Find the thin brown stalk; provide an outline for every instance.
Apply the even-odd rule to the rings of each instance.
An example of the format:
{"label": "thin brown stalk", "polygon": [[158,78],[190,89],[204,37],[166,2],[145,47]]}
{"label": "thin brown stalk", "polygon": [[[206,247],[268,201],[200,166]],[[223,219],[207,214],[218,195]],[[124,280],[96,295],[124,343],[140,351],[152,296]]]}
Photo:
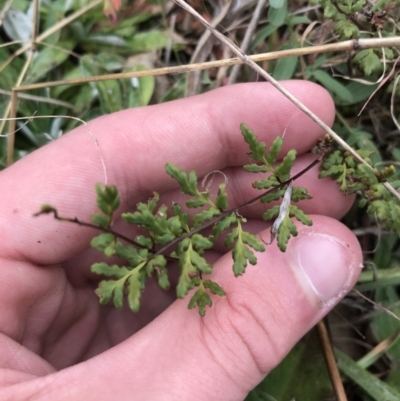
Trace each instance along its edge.
{"label": "thin brown stalk", "polygon": [[352,290],[352,291],[362,298],[368,302],[372,304],[378,309],[382,310],[383,311],[392,317],[396,320],[400,322],[400,317],[398,316],[393,312],[387,308],[372,300],[364,295],[359,291],[355,289]]}
{"label": "thin brown stalk", "polygon": [[[243,52],[231,41],[224,35],[211,26],[202,16],[183,0],[174,0],[174,2],[193,15],[208,29],[223,43],[231,49],[233,53],[237,55],[240,59],[278,90],[304,113],[316,123],[339,144],[353,156],[356,160],[372,169],[370,165],[330,127],[307,107],[287,90],[276,80],[247,55]],[[389,183],[385,182],[384,185],[387,190],[400,201],[400,195]],[[363,40],[353,40],[353,49],[359,49],[363,42]],[[391,39],[395,39],[390,46],[400,45],[400,37],[395,38],[389,38]],[[380,37],[374,41],[382,40]],[[385,47],[386,45],[382,46],[382,43],[380,47]]]}
{"label": "thin brown stalk", "polygon": [[348,401],[343,385],[337,364],[328,330],[325,323],[322,319],[317,325],[317,331],[321,342],[321,346],[329,373],[332,384],[336,397],[336,401]]}
{"label": "thin brown stalk", "polygon": [[[233,58],[201,63],[178,66],[160,68],[144,71],[137,71],[122,73],[109,74],[65,80],[62,80],[25,85],[14,89],[17,91],[26,91],[48,87],[53,87],[63,85],[72,85],[118,79],[127,79],[135,77],[143,77],[182,73],[213,68],[226,67],[245,63],[241,58]],[[255,62],[266,61],[289,57],[300,56],[330,52],[347,51],[352,51],[358,49],[368,49],[386,47],[400,47],[400,37],[391,38],[351,40],[330,44],[271,52],[249,56],[247,57]]]}
{"label": "thin brown stalk", "polygon": [[129,238],[121,234],[116,232],[109,227],[107,228],[98,226],[94,224],[81,221],[77,217],[73,218],[65,217],[59,215],[57,210],[53,208],[48,208],[48,209],[40,211],[34,214],[33,213],[33,217],[37,217],[46,214],[52,213],[55,219],[59,221],[65,222],[69,222],[80,226],[94,229],[99,230],[103,232],[113,234],[117,238],[121,239],[140,248],[145,248],[144,246]]}

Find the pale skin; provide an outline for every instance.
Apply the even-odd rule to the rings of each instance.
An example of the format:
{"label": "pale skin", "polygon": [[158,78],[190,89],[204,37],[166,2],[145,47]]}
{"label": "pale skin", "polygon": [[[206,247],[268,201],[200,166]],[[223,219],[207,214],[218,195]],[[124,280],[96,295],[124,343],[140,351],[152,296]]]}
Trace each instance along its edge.
{"label": "pale skin", "polygon": [[[227,175],[230,206],[242,203],[259,192],[250,188],[255,176],[241,171],[240,167],[250,161],[238,126],[244,122],[254,130],[260,139],[268,143],[285,131],[284,152],[295,147],[299,154],[296,172],[310,163],[316,155],[305,154],[323,134],[319,128],[267,83],[255,83],[228,87],[199,96],[166,104],[124,111],[99,118],[29,155],[0,174],[1,211],[0,272],[0,399],[5,400],[205,400],[240,400],[277,365],[298,340],[334,306],[322,307],[314,295],[310,297],[296,279],[285,255],[273,243],[265,253],[258,254],[258,266],[250,266],[241,278],[233,278],[231,255],[221,245],[208,256],[214,261],[213,279],[219,282],[229,295],[223,298],[213,298],[214,304],[203,320],[196,311],[187,310],[188,299],[174,301],[173,291],[163,292],[150,283],[143,296],[141,311],[136,315],[126,309],[116,310],[111,306],[100,306],[94,290],[99,278],[90,273],[90,265],[101,256],[88,246],[94,230],[56,221],[50,216],[33,217],[43,203],[53,204],[61,215],[88,220],[96,210],[94,184],[105,181],[100,158],[104,159],[109,183],[118,186],[122,201],[121,211],[132,209],[137,202],[146,200],[157,190],[166,204],[183,199],[175,182],[164,173],[165,162],[172,162],[185,170],[195,169],[200,178],[212,170],[221,170]],[[314,224],[312,230],[335,236],[345,243],[355,265],[361,264],[361,253],[357,240],[349,230],[337,221],[349,208],[353,199],[342,196],[334,182],[317,179],[318,169],[312,169],[295,184],[307,187],[314,198],[302,204],[304,211],[311,214]],[[334,106],[327,92],[314,84],[294,81],[285,83],[286,87],[327,123],[331,124],[334,117]],[[258,203],[243,211],[252,229],[269,239],[269,225],[259,219],[265,206]],[[132,236],[132,231],[117,222],[114,228]],[[355,273],[346,284],[347,292],[358,278]],[[99,142],[98,148],[88,133],[88,127]],[[286,124],[294,114],[293,123]]]}

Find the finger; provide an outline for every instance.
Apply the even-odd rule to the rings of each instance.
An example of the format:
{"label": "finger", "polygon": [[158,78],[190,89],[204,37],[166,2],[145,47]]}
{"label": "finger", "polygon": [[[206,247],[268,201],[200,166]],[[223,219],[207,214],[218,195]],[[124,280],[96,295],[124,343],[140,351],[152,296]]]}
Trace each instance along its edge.
{"label": "finger", "polygon": [[207,312],[205,318],[200,318],[196,312],[187,310],[187,299],[178,301],[139,333],[112,349],[80,365],[58,373],[42,384],[37,380],[24,384],[23,399],[37,389],[49,399],[57,397],[63,400],[63,392],[67,393],[69,398],[80,400],[91,398],[99,400],[124,399],[134,391],[135,399],[165,399],[170,400],[193,399],[204,401],[219,399],[228,400],[240,400],[276,366],[299,339],[331,309],[356,282],[362,259],[360,247],[354,235],[338,221],[322,216],[313,216],[314,227],[299,227],[299,236],[291,240],[286,253],[280,253],[276,246],[269,246],[265,253],[257,254],[258,266],[247,268],[247,272],[239,278],[233,278],[231,255],[227,254],[215,264],[212,279],[218,282],[227,292],[227,297],[213,297],[214,304]]}
{"label": "finger", "polygon": [[[104,180],[99,151],[104,160],[109,182],[117,185],[121,193],[124,208],[144,197],[150,196],[154,190],[161,191],[171,189],[173,182],[166,179],[163,172],[165,163],[171,161],[185,169],[195,169],[200,176],[209,171],[242,164],[247,161],[239,128],[240,122],[245,122],[256,131],[262,140],[268,143],[286,130],[286,139],[283,152],[295,147],[301,153],[310,148],[322,133],[321,129],[271,86],[264,82],[226,87],[200,96],[146,108],[127,110],[99,118],[65,136],[56,142],[42,148],[2,172],[0,186],[3,194],[2,215],[2,237],[7,239],[0,244],[0,253],[7,257],[26,259],[44,264],[57,263],[84,249],[92,235],[91,231],[54,221],[50,216],[33,219],[32,214],[44,203],[52,203],[64,216],[76,215],[87,221],[95,210],[94,184]],[[283,84],[307,106],[328,123],[332,122],[334,114],[333,104],[328,92],[315,84],[299,81],[290,81]],[[98,139],[99,147],[95,145],[88,131]]]}

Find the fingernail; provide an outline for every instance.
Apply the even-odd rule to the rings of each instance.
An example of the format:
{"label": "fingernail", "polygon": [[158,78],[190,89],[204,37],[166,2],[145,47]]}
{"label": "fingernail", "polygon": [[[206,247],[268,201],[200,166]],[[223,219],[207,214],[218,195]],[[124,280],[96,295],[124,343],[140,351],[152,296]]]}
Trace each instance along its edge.
{"label": "fingernail", "polygon": [[303,288],[307,296],[320,307],[331,306],[346,294],[350,288],[353,276],[357,267],[347,244],[335,237],[325,234],[310,232],[312,233],[303,233],[298,237],[293,239],[288,250],[288,255],[292,269],[300,284]]}

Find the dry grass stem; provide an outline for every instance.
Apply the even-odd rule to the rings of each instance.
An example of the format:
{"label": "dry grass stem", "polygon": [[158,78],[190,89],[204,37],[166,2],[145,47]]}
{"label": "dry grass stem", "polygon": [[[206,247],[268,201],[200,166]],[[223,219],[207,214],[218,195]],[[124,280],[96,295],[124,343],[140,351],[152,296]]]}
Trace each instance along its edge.
{"label": "dry grass stem", "polygon": [[[241,58],[233,58],[201,63],[170,67],[158,68],[145,71],[137,71],[122,73],[108,74],[67,80],[63,80],[24,85],[14,89],[17,91],[26,91],[48,87],[53,87],[63,85],[70,85],[118,79],[127,79],[135,77],[141,77],[183,73],[214,68],[231,66],[245,63]],[[336,51],[351,51],[357,49],[370,49],[374,48],[400,46],[400,37],[395,38],[369,39],[350,40],[336,43],[295,49],[290,49],[273,52],[259,54],[247,57],[255,62],[274,60],[282,58],[298,56],[304,56],[312,54],[317,54]]]}
{"label": "dry grass stem", "polygon": [[326,325],[322,319],[317,325],[317,329],[318,335],[320,339],[323,352],[329,373],[336,397],[337,401],[348,401],[343,385],[337,364],[328,330]]}
{"label": "dry grass stem", "polygon": [[359,296],[368,302],[372,304],[378,309],[382,310],[383,311],[392,317],[396,320],[400,322],[400,317],[398,316],[393,312],[387,308],[377,303],[364,295],[359,291],[355,289],[351,290],[356,293]]}

